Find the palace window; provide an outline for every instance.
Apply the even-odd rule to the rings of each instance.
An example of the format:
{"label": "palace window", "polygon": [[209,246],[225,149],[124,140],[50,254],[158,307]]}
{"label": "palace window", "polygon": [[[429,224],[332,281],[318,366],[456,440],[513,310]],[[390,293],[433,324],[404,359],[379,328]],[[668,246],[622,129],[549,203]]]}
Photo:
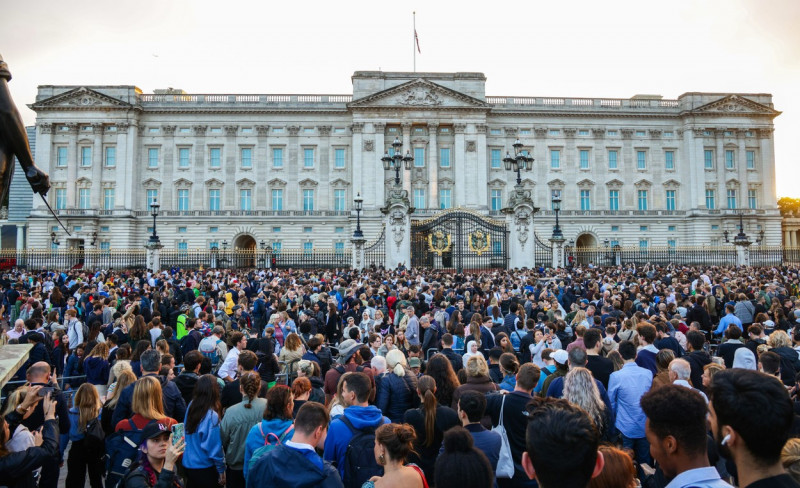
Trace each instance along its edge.
{"label": "palace window", "polygon": [[609,169],[618,169],[618,150],[614,149],[608,151],[608,159]]}
{"label": "palace window", "polygon": [[116,167],[116,146],[107,146],[105,149],[105,167]]}
{"label": "palace window", "polygon": [[283,189],[272,189],[271,192],[272,206],[272,210],[279,211],[283,210]]}

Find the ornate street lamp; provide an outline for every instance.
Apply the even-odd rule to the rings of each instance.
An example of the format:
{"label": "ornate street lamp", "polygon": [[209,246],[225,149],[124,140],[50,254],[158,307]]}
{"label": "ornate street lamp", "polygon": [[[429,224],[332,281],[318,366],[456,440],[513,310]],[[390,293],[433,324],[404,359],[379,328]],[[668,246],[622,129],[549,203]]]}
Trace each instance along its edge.
{"label": "ornate street lamp", "polygon": [[227,251],[228,245],[228,244],[227,240],[223,240],[221,244],[222,244],[223,250],[223,251]]}
{"label": "ornate street lamp", "polygon": [[357,226],[354,232],[353,237],[358,239],[363,238],[363,233],[360,226],[360,214],[363,209],[363,199],[359,192],[354,200],[354,208],[357,214]]}
{"label": "ornate street lamp", "polygon": [[394,154],[390,156],[387,150],[381,160],[383,162],[384,170],[388,171],[393,169],[395,172],[395,185],[400,187],[400,170],[403,162],[406,170],[411,170],[411,164],[414,159],[411,155],[408,149],[405,156],[402,155],[402,144],[397,136],[392,144]]}
{"label": "ornate street lamp", "polygon": [[523,145],[518,138],[513,145],[515,156],[511,157],[510,153],[507,150],[506,156],[503,160],[505,165],[505,170],[516,172],[517,177],[516,182],[516,186],[521,186],[522,182],[521,177],[521,171],[523,170],[532,171],[534,158],[531,157],[522,152]]}
{"label": "ornate street lamp", "polygon": [[750,242],[748,236],[744,233],[743,228],[743,212],[739,212],[738,217],[739,215],[739,230],[738,234],[734,238],[734,243],[741,242]]}
{"label": "ornate street lamp", "polygon": [[552,198],[552,208],[555,213],[556,221],[554,228],[553,227],[552,239],[563,239],[563,234],[560,227],[559,222],[559,218],[558,216],[561,209],[561,201],[560,196],[554,195]]}
{"label": "ornate street lamp", "polygon": [[57,247],[60,245],[56,232],[52,231],[50,235],[51,240],[51,244]]}
{"label": "ornate street lamp", "polygon": [[151,213],[153,220],[153,232],[149,239],[149,244],[159,244],[160,242],[156,229],[156,219],[159,214],[160,206],[155,198],[150,205]]}

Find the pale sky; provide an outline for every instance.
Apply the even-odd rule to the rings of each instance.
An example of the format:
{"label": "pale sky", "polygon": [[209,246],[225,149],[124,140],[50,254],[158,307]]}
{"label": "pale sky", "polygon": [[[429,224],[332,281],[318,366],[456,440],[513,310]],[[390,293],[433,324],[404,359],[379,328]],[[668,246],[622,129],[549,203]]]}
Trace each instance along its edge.
{"label": "pale sky", "polygon": [[35,114],[24,105],[34,101],[38,85],[117,84],[136,85],[149,94],[156,88],[177,87],[192,93],[274,93],[352,94],[351,75],[356,70],[412,71],[412,11],[416,10],[416,24],[422,53],[417,55],[417,71],[478,71],[487,75],[486,95],[627,98],[635,94],[659,94],[671,99],[689,91],[772,93],[775,108],[784,113],[775,119],[777,195],[800,197],[800,161],[791,148],[800,130],[800,0],[675,0],[668,2],[618,1],[537,1],[497,2],[417,0],[406,2],[352,1],[244,1],[172,0],[125,2],[87,0],[73,2],[0,0],[0,51],[14,77],[9,86],[28,126],[35,123]]}

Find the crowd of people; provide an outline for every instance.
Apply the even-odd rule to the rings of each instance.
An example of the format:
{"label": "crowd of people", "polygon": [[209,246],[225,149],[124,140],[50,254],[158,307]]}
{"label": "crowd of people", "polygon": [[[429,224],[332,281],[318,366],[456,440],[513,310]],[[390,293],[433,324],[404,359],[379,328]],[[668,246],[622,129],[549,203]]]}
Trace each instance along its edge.
{"label": "crowd of people", "polygon": [[15,270],[0,276],[1,344],[31,344],[28,360],[3,391],[4,402],[0,422],[0,486],[56,488],[62,469],[66,469],[66,488],[104,488],[386,487],[527,487],[560,488],[800,487],[800,308],[796,268],[746,268],[648,265],[455,273],[433,269],[282,270],[48,271]]}

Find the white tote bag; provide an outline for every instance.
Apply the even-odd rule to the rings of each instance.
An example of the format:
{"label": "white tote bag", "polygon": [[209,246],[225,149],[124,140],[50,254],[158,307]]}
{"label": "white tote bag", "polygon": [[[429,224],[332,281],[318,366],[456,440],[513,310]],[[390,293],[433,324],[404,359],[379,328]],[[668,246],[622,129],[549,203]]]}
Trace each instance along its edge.
{"label": "white tote bag", "polygon": [[499,424],[491,430],[501,435],[501,439],[502,439],[499,457],[495,474],[497,478],[513,478],[514,474],[514,465],[511,452],[510,445],[504,425],[503,417],[504,405],[506,395],[503,395],[503,399],[501,405]]}

